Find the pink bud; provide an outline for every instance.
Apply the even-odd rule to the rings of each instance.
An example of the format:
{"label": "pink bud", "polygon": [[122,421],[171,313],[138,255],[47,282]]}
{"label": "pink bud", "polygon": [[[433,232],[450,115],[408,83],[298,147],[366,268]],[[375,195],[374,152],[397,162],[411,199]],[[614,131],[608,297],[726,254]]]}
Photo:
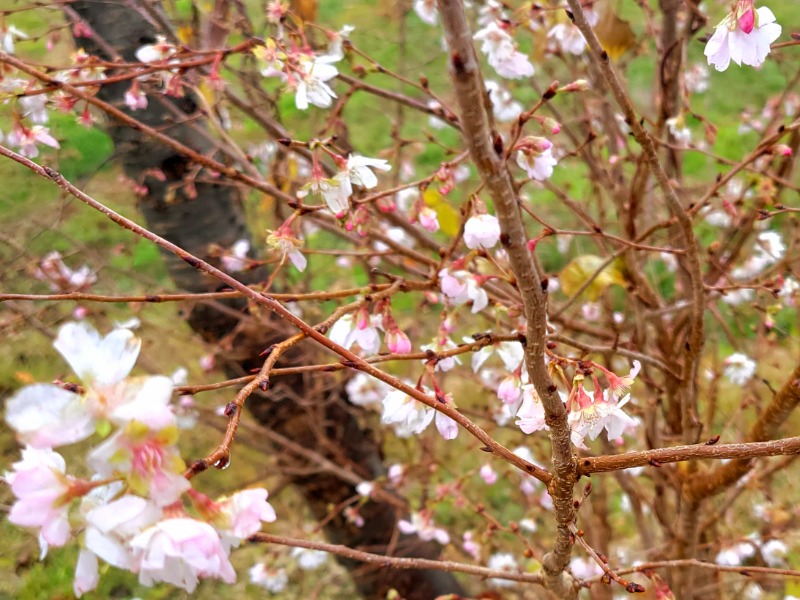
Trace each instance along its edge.
{"label": "pink bud", "polygon": [[792,149],[788,145],[782,144],[778,144],[772,147],[773,153],[782,156],[787,157],[792,155]]}
{"label": "pink bud", "polygon": [[398,354],[405,354],[411,352],[412,346],[409,338],[399,329],[396,328],[389,331],[386,335],[387,348],[393,353]]}
{"label": "pink bud", "polygon": [[742,32],[749,34],[753,31],[755,24],[755,13],[752,0],[744,0],[740,2],[740,7],[744,7],[745,11],[741,13],[738,19],[738,25]]}

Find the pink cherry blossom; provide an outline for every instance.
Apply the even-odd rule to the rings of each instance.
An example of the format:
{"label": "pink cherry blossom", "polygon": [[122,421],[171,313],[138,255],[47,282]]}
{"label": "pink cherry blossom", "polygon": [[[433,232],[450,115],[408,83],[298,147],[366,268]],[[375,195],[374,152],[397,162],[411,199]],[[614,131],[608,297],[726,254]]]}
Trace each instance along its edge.
{"label": "pink cherry blossom", "polygon": [[487,485],[492,485],[497,482],[498,478],[497,474],[489,464],[484,464],[479,471],[480,476]]}
{"label": "pink cherry blossom", "polygon": [[163,581],[184,589],[190,593],[194,591],[200,578],[218,578],[229,584],[236,583],[236,574],[224,549],[218,533],[209,524],[189,518],[174,518],[161,521],[141,533],[131,540],[130,545],[132,552],[132,571],[139,573],[139,582],[143,585],[150,587],[156,582]]}
{"label": "pink cherry blossom", "polygon": [[270,523],[276,520],[275,510],[267,501],[268,493],[266,489],[260,488],[254,488],[241,491],[228,498],[222,498],[217,501],[220,511],[220,516],[216,519],[215,523],[226,540],[233,538],[237,544],[261,530],[261,521]]}
{"label": "pink cherry blossom", "polygon": [[412,348],[411,342],[407,335],[395,326],[389,329],[386,334],[386,344],[390,352],[397,354],[406,354],[411,352]]}
{"label": "pink cherry blossom", "polygon": [[519,166],[526,171],[529,177],[538,181],[543,181],[551,177],[557,161],[552,155],[552,144],[548,139],[537,137],[529,137],[522,140],[516,147],[518,149],[516,161]]}
{"label": "pink cherry blossom", "polygon": [[733,10],[716,26],[715,33],[708,42],[704,51],[709,63],[719,71],[726,71],[732,59],[737,65],[759,66],[764,62],[771,49],[771,45],[780,36],[782,29],[771,10],[765,6],[755,10],[753,6],[753,0],[738,0]]}
{"label": "pink cherry blossom", "polygon": [[429,232],[434,233],[438,231],[440,227],[437,214],[435,210],[426,206],[421,208],[417,216],[420,225]]}
{"label": "pink cherry blossom", "polygon": [[248,266],[249,262],[247,256],[251,246],[250,242],[246,239],[240,239],[233,244],[228,252],[222,255],[221,262],[224,269],[230,273],[242,271]]}
{"label": "pink cherry blossom", "polygon": [[27,446],[22,453],[22,459],[12,465],[13,471],[4,473],[4,478],[10,486],[16,500],[8,515],[8,521],[18,526],[40,528],[40,543],[44,556],[48,546],[64,546],[71,534],[68,512],[73,479],[65,475],[66,465],[62,456],[50,449]]}
{"label": "pink cherry blossom", "polygon": [[527,384],[523,386],[523,401],[516,415],[517,419],[516,423],[524,433],[529,434],[544,429],[548,428],[546,424],[544,407],[532,384]]}
{"label": "pink cherry blossom", "polygon": [[[456,438],[459,430],[457,422],[444,413],[437,410],[434,418],[435,426],[442,437],[446,440],[452,440]],[[444,404],[454,406],[453,400],[451,395],[438,393],[437,398]]]}
{"label": "pink cherry blossom", "polygon": [[9,133],[6,139],[9,145],[17,147],[20,155],[30,158],[36,158],[39,154],[39,150],[36,144],[42,144],[55,148],[60,148],[58,141],[49,133],[49,129],[41,125],[35,125],[29,129],[19,123],[15,123],[14,127]]}

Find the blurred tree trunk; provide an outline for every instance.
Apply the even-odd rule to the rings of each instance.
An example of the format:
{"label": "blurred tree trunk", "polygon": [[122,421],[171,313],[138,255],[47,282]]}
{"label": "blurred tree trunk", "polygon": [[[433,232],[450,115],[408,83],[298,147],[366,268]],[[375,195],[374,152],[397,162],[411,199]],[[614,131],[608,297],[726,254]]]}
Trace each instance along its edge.
{"label": "blurred tree trunk", "polygon": [[[184,157],[131,128],[114,122],[107,125],[126,176],[147,187],[139,207],[151,230],[208,261],[212,243],[227,248],[240,239],[251,239],[238,186],[219,180]],[[341,384],[325,376],[299,375],[279,378],[268,393],[251,397],[246,404],[260,423],[303,447],[314,450],[345,469],[369,481],[385,474],[380,446],[361,424],[357,408],[348,404]],[[230,376],[240,376],[261,365],[260,352],[294,332],[270,315],[248,313],[247,303],[241,300],[214,304],[196,304],[187,317],[190,326],[210,343],[224,343],[224,368]],[[96,38],[75,40],[90,53],[112,60],[111,49],[127,61],[134,61],[137,48],[157,40],[153,16],[132,8],[133,3],[80,1],[68,5],[96,32]],[[370,500],[359,511],[365,522],[361,529],[346,521],[339,510],[324,528],[331,542],[381,553],[392,547],[394,555],[436,558],[441,550],[436,544],[424,543],[415,537],[400,536],[392,546],[397,521],[404,512],[389,504]],[[462,591],[452,574],[436,571],[405,571],[367,567],[351,561],[340,560],[349,570],[360,592],[369,599],[382,597],[394,587],[404,598],[425,600]],[[206,135],[206,117],[201,116],[191,95],[180,99],[151,95],[146,109],[130,113],[133,117],[167,134],[204,155],[217,152],[213,140]],[[335,508],[357,495],[352,484],[284,451],[277,452],[281,469],[303,495],[316,519],[323,520]],[[168,270],[177,287],[194,292],[217,290],[220,284],[171,254],[165,254]],[[124,95],[131,84],[124,82],[102,87],[99,97],[125,111]],[[313,347],[300,347],[280,361],[281,365],[310,363]],[[252,271],[244,275],[246,283],[263,279],[264,272]]]}

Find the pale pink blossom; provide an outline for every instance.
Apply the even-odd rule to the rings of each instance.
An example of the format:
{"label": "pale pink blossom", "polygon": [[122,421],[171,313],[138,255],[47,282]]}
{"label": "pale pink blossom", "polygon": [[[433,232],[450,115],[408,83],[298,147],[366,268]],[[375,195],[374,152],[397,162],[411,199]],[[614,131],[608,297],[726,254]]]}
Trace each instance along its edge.
{"label": "pale pink blossom", "polygon": [[267,240],[268,246],[277,250],[281,253],[283,257],[287,258],[298,271],[303,272],[307,265],[307,259],[300,250],[303,245],[303,241],[294,237],[289,227],[282,226],[274,231],[270,231]]}
{"label": "pale pink blossom", "polygon": [[133,111],[146,109],[148,105],[148,100],[146,94],[142,91],[138,80],[134,80],[130,87],[126,92],[124,96],[125,103],[129,109]]}
{"label": "pale pink blossom", "polygon": [[464,241],[467,247],[471,249],[484,248],[491,248],[496,245],[500,237],[500,226],[497,218],[491,215],[485,213],[472,216],[465,224],[464,229]]}
{"label": "pale pink blossom", "polygon": [[195,589],[200,578],[218,578],[229,584],[235,583],[236,575],[216,531],[209,524],[188,518],[173,518],[164,520],[147,529],[131,540],[130,545],[133,553],[132,570],[139,574],[139,582],[143,585],[150,587],[156,582],[165,582],[182,588],[191,593]]}
{"label": "pale pink blossom", "polygon": [[49,129],[41,125],[35,125],[30,128],[25,127],[19,123],[15,123],[14,127],[7,136],[6,140],[9,145],[17,147],[20,155],[30,158],[36,158],[39,154],[39,150],[36,144],[42,144],[56,149],[60,148],[58,141],[49,133]]}
{"label": "pale pink blossom", "polygon": [[474,534],[470,531],[468,531],[463,534],[462,543],[462,550],[463,550],[476,561],[479,559],[481,546],[474,539]]}
{"label": "pale pink blossom", "polygon": [[523,385],[520,375],[514,373],[504,378],[501,382],[498,388],[497,393],[499,399],[506,404],[515,405],[519,400],[523,393]]}
{"label": "pale pink blossom", "polygon": [[426,206],[421,208],[417,216],[420,225],[429,232],[434,233],[438,231],[440,227],[437,214],[435,210]]}
{"label": "pale pink blossom", "polygon": [[167,506],[178,500],[182,494],[190,488],[190,483],[182,476],[185,466],[175,445],[177,438],[177,428],[173,426],[160,431],[152,431],[143,426],[133,423],[123,430],[116,432],[91,452],[88,457],[88,462],[102,477],[123,476],[134,493],[148,497],[159,506]]}
{"label": "pale pink blossom", "polygon": [[223,535],[224,540],[234,540],[236,545],[261,530],[261,521],[269,523],[276,521],[276,514],[274,509],[267,501],[268,493],[266,489],[260,488],[254,488],[241,491],[228,498],[222,498],[217,501],[220,513],[215,522],[216,527]]}
{"label": "pale pink blossom", "polygon": [[[454,420],[443,412],[436,410],[434,422],[437,429],[441,436],[446,440],[452,440],[456,438],[458,434],[458,425],[455,420]],[[454,407],[454,403],[451,394],[437,394],[437,398],[442,403]]]}
{"label": "pale pink blossom", "polygon": [[487,485],[492,485],[497,482],[498,478],[497,474],[489,464],[484,464],[479,471],[480,476]]}
{"label": "pale pink blossom", "polygon": [[251,567],[248,572],[251,583],[259,586],[274,594],[282,592],[286,587],[288,583],[288,575],[285,569],[270,567],[263,563],[258,563]]}
{"label": "pale pink blossom", "polygon": [[35,278],[47,282],[50,288],[55,292],[64,292],[83,291],[97,281],[96,275],[87,264],[77,270],[73,270],[64,263],[61,255],[57,250],[47,254],[39,263],[33,274]]}
{"label": "pale pink blossom", "polygon": [[727,70],[731,60],[737,64],[758,67],[764,62],[771,49],[771,44],[777,40],[782,30],[771,10],[765,6],[754,10],[753,0],[738,0],[734,8],[716,27],[714,35],[709,39],[704,52],[710,65],[714,66],[717,71]]}
{"label": "pale pink blossom", "polygon": [[316,570],[323,566],[328,560],[328,553],[319,550],[303,548],[292,548],[291,556],[297,560],[298,567],[302,570],[307,571],[311,571]]}
{"label": "pale pink blossom", "polygon": [[508,122],[515,121],[522,112],[523,108],[521,104],[513,99],[511,92],[496,82],[487,79],[485,86],[491,100],[493,113],[496,119],[501,122]]}
{"label": "pale pink blossom", "polygon": [[321,108],[329,108],[336,95],[327,83],[338,75],[338,69],[329,63],[337,61],[335,57],[317,56],[319,57],[303,56],[300,61],[296,77],[289,81],[295,84],[296,98],[296,107],[301,110],[306,110],[312,104]]}
{"label": "pale pink blossom", "polygon": [[410,535],[415,534],[424,541],[429,541],[436,540],[439,544],[444,545],[448,544],[450,540],[449,534],[444,529],[436,527],[433,521],[433,516],[430,511],[422,510],[423,511],[411,513],[411,521],[403,519],[398,522],[398,528],[403,534]]}
{"label": "pale pink blossom", "polygon": [[488,295],[478,282],[477,278],[466,270],[458,270],[451,272],[447,269],[443,269],[439,272],[441,292],[455,305],[459,305],[471,301],[473,314],[480,312],[488,305]]}
{"label": "pale pink blossom", "polygon": [[420,433],[426,429],[434,419],[434,411],[425,405],[408,396],[400,390],[393,390],[383,398],[383,407],[381,421],[385,424],[394,425],[396,434],[400,437],[409,437]]}
{"label": "pale pink blossom", "polygon": [[529,434],[549,427],[546,424],[544,407],[532,384],[527,384],[523,386],[523,401],[516,415],[517,418],[516,423],[524,433]]}
{"label": "pale pink blossom", "polygon": [[331,328],[328,339],[348,349],[357,344],[365,354],[375,354],[380,350],[381,342],[378,326],[380,317],[374,319],[369,316],[365,309],[355,317],[351,314],[345,315],[338,320]]}
{"label": "pale pink blossom", "polygon": [[380,405],[383,399],[391,388],[384,382],[362,372],[358,372],[348,381],[345,387],[347,394],[348,401],[353,404],[359,406],[369,406]]}
{"label": "pale pink blossom", "polygon": [[534,70],[527,56],[519,52],[513,39],[497,22],[491,22],[487,26],[475,33],[474,38],[482,43],[481,50],[486,56],[488,62],[501,77],[513,79],[525,78],[533,75]]}
{"label": "pale pink blossom", "polygon": [[413,8],[415,12],[423,22],[434,27],[438,24],[438,14],[435,0],[414,0]]}
{"label": "pale pink blossom", "polygon": [[239,239],[231,246],[230,250],[222,255],[220,260],[224,269],[230,273],[242,271],[248,266],[249,262],[247,256],[251,246],[249,240],[245,239]]}
{"label": "pale pink blossom", "polygon": [[538,181],[544,181],[552,176],[557,161],[552,155],[552,144],[549,140],[539,137],[527,137],[520,142],[517,146],[518,150],[516,160],[519,167],[526,171],[529,177]]}
{"label": "pale pink blossom", "polygon": [[66,465],[62,456],[50,449],[28,446],[22,452],[22,459],[12,465],[12,471],[4,473],[4,477],[16,499],[8,515],[9,522],[20,526],[40,529],[40,543],[43,556],[49,546],[59,547],[65,545],[71,534],[68,513],[72,479],[65,475]]}

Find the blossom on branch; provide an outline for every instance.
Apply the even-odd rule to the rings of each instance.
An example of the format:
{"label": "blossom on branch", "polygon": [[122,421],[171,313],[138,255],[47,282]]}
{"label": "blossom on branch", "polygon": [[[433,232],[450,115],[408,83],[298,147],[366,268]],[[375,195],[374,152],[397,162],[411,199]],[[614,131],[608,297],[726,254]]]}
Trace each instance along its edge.
{"label": "blossom on branch", "polygon": [[737,64],[758,67],[764,62],[771,49],[771,45],[780,36],[782,29],[771,10],[766,7],[755,9],[752,0],[738,0],[734,8],[716,27],[715,32],[708,42],[704,52],[710,65],[714,66],[717,71],[727,70],[731,60]]}
{"label": "blossom on branch", "polygon": [[500,25],[496,22],[492,22],[474,34],[474,39],[482,42],[481,50],[486,56],[489,63],[501,77],[512,79],[519,79],[533,76],[534,70],[527,56],[521,53],[517,48],[516,44],[510,34]]}
{"label": "blossom on branch", "polygon": [[471,249],[484,248],[488,249],[496,245],[500,237],[500,226],[497,218],[488,214],[479,214],[471,217],[465,224],[464,229],[464,241],[467,247]]}

